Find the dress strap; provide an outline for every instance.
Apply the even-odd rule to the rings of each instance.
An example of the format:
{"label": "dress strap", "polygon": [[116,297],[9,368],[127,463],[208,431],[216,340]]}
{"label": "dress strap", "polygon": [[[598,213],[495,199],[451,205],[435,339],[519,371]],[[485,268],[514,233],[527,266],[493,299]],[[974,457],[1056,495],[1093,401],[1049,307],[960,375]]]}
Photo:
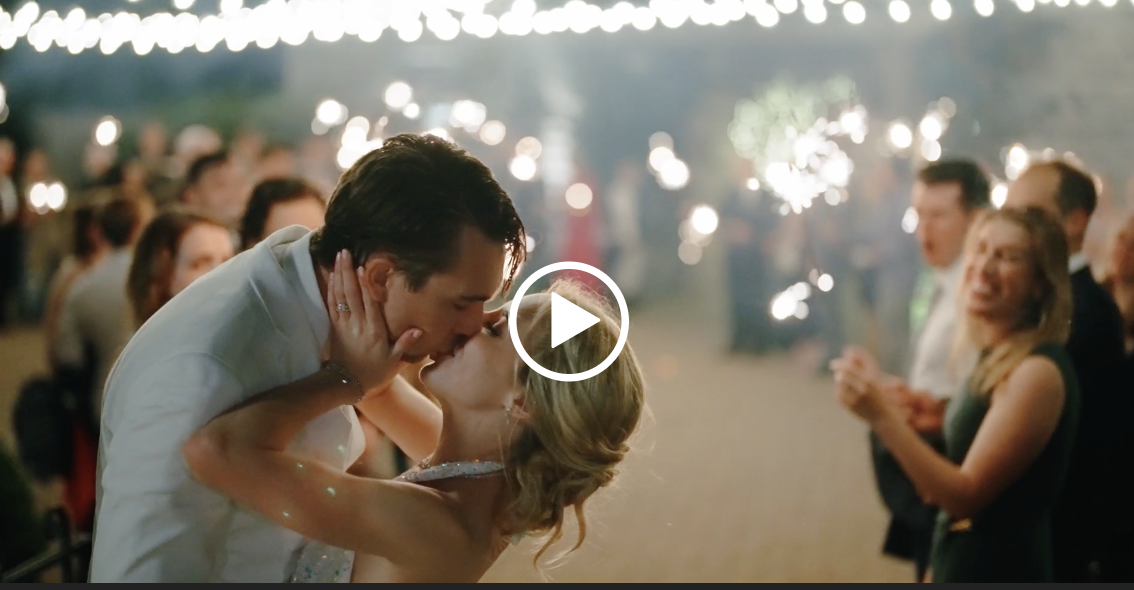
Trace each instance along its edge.
{"label": "dress strap", "polygon": [[471,461],[469,462],[461,462],[447,463],[422,469],[408,471],[397,478],[397,480],[412,483],[422,483],[457,478],[472,478],[493,476],[502,473],[504,469],[504,464],[497,462],[489,462]]}

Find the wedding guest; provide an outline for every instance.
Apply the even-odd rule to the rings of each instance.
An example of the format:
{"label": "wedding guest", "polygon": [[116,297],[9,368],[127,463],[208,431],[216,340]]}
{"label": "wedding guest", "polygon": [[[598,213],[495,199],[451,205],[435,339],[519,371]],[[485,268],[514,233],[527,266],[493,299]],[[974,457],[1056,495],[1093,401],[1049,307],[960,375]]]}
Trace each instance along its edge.
{"label": "wedding guest", "polygon": [[1006,209],[987,213],[976,222],[967,241],[960,304],[963,312],[964,338],[983,353],[964,390],[951,403],[945,429],[946,453],[941,455],[922,439],[886,394],[878,365],[851,353],[833,362],[839,400],[868,424],[894,456],[926,502],[940,506],[929,572],[934,582],[1051,582],[1054,578],[1050,529],[1053,510],[1066,477],[1076,432],[1080,402],[1074,370],[1062,345],[1067,339],[1071,314],[1071,294],[1066,241],[1058,225],[1041,211]]}
{"label": "wedding guest", "polygon": [[114,191],[115,195],[150,201],[154,201],[147,187],[148,173],[142,160],[136,158],[116,163],[108,172],[104,179],[104,184]]}
{"label": "wedding guest", "polygon": [[254,188],[240,224],[242,249],[247,250],[274,232],[292,225],[298,225],[314,230],[323,226],[326,209],[326,204],[316,188],[303,180],[291,178],[263,181]]}
{"label": "wedding guest", "polygon": [[246,183],[226,152],[220,151],[201,156],[192,162],[186,175],[186,182],[182,195],[182,203],[196,209],[231,228],[236,227],[245,208],[248,197]]}
{"label": "wedding guest", "polygon": [[730,313],[731,336],[729,346],[730,352],[765,353],[775,349],[776,328],[768,311],[769,304],[782,286],[775,278],[773,239],[782,223],[777,200],[767,191],[752,191],[744,185],[752,175],[752,161],[739,158],[735,164],[736,184],[725,197],[720,213],[721,235],[725,245]]}
{"label": "wedding guest", "polygon": [[139,158],[149,174],[151,178],[168,177],[170,166],[168,152],[168,134],[165,126],[159,121],[147,121],[142,127],[138,135],[138,146]]}
{"label": "wedding guest", "polygon": [[1082,411],[1080,429],[1065,489],[1055,513],[1053,522],[1056,580],[1060,582],[1080,582],[1092,579],[1101,555],[1116,541],[1115,515],[1129,500],[1114,480],[1121,459],[1117,454],[1119,439],[1134,418],[1126,409],[1129,385],[1123,374],[1123,343],[1121,314],[1113,300],[1096,281],[1082,251],[1086,232],[1098,202],[1096,184],[1089,174],[1065,161],[1050,161],[1037,164],[1025,170],[1009,188],[1004,208],[1038,207],[1056,219],[1063,229],[1069,249],[1068,265],[1071,275],[1073,310],[1070,335],[1066,347],[1082,391]]}
{"label": "wedding guest", "polygon": [[[68,253],[70,229],[65,216],[48,205],[46,201],[36,204],[32,194],[61,181],[52,171],[51,160],[46,151],[40,148],[32,148],[27,153],[22,164],[19,182],[20,192],[28,206],[24,211],[24,240],[22,246],[22,266],[19,307],[22,316],[28,318],[40,318],[43,310],[44,296],[48,289],[51,277],[61,259]],[[83,197],[75,198],[73,194],[69,200],[83,202]]]}
{"label": "wedding guest", "polygon": [[57,365],[54,350],[58,345],[58,324],[63,305],[76,281],[103,260],[111,250],[102,235],[99,227],[98,204],[82,204],[75,208],[71,218],[72,232],[72,253],[63,260],[51,281],[48,293],[43,324],[49,366],[54,369]]}
{"label": "wedding guest", "polygon": [[138,135],[138,157],[146,173],[146,189],[152,196],[156,204],[161,208],[177,201],[181,181],[175,177],[174,167],[168,152],[169,143],[167,130],[160,121],[150,121],[144,124]]}
{"label": "wedding guest", "polygon": [[[954,360],[956,338],[962,317],[956,303],[961,288],[964,244],[971,225],[990,204],[990,186],[987,177],[973,161],[952,160],[931,164],[920,171],[912,191],[911,202],[918,219],[915,233],[926,268],[909,305],[911,337],[907,345],[911,352],[905,378],[887,377],[887,392],[892,395],[912,426],[939,452],[945,451],[943,427],[945,410],[950,400],[959,393],[976,360],[971,347],[964,347],[963,358]],[[871,435],[872,456],[879,491],[892,516],[883,548],[885,554],[914,561],[918,580],[922,579],[928,567],[937,508],[921,501],[915,486],[877,435]]]}
{"label": "wedding guest", "polygon": [[108,203],[99,211],[99,226],[110,250],[104,259],[75,284],[64,303],[60,314],[57,343],[54,352],[58,365],[85,375],[85,386],[76,386],[82,404],[89,403],[88,414],[96,423],[100,411],[102,387],[119,350],[128,340],[127,303],[125,292],[126,278],[133,254],[133,247],[150,216],[143,201],[122,197]]}
{"label": "wedding guest", "polygon": [[169,161],[170,176],[181,180],[188,174],[188,170],[195,161],[202,157],[222,151],[224,146],[223,139],[217,131],[205,125],[195,124],[183,128],[177,135],[173,143],[173,153]]}
{"label": "wedding guest", "polygon": [[147,226],[139,239],[125,284],[132,318],[132,329],[136,330],[166,303],[198,278],[231,258],[234,252],[228,230],[220,223],[206,216],[177,208],[162,213]]}
{"label": "wedding guest", "polygon": [[1134,351],[1134,216],[1130,216],[1116,233],[1104,263],[1103,286],[1114,298],[1123,320],[1124,329],[1125,351],[1129,359]]}
{"label": "wedding guest", "polygon": [[[1134,216],[1130,216],[1120,227],[1104,260],[1104,285],[1114,298],[1122,316],[1125,345],[1125,371],[1122,384],[1127,386],[1134,381]],[[1115,544],[1100,557],[1100,578],[1112,582],[1134,582],[1134,503],[1127,500],[1117,502],[1110,516],[1115,524]],[[1128,428],[1120,436],[1115,450],[1116,460],[1113,465],[1115,488],[1119,493],[1128,495],[1134,486],[1134,434]],[[1121,398],[1125,407],[1121,409],[1121,415],[1128,416],[1134,415],[1134,396],[1127,395]]]}
{"label": "wedding guest", "polygon": [[246,128],[239,131],[229,144],[229,152],[233,165],[241,176],[252,181],[256,181],[256,168],[262,156],[266,143],[266,139],[263,133],[251,128]]}
{"label": "wedding guest", "polygon": [[268,144],[256,165],[255,176],[259,181],[290,178],[296,175],[297,169],[296,154],[292,148],[283,144]]}

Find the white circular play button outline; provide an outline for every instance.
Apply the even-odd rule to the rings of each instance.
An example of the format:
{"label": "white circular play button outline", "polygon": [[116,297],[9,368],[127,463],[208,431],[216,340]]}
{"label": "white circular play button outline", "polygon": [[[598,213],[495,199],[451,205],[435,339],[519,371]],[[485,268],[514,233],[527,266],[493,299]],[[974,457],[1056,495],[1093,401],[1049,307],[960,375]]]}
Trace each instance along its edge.
{"label": "white circular play button outline", "polygon": [[613,293],[618,303],[621,319],[620,333],[614,348],[605,360],[595,367],[583,372],[571,374],[558,372],[547,369],[532,359],[521,342],[517,325],[518,313],[508,313],[508,322],[510,335],[518,354],[528,367],[545,377],[562,382],[577,382],[594,377],[609,367],[623,350],[628,338],[629,318],[628,307],[623,294],[611,278],[599,269],[583,263],[567,261],[550,264],[540,269],[528,277],[521,285],[514,296],[513,301],[520,302],[535,281],[553,272],[571,270],[587,273],[601,280]]}

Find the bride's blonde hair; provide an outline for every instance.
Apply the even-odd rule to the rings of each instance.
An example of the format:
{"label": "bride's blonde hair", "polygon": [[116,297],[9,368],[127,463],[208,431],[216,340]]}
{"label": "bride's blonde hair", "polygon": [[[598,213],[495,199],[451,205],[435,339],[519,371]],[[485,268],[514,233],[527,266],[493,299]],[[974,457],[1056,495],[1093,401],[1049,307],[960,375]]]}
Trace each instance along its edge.
{"label": "bride's blonde hair", "polygon": [[[634,353],[628,344],[609,368],[594,377],[579,382],[561,382],[544,377],[520,362],[516,381],[524,394],[524,407],[528,415],[523,431],[505,456],[507,483],[512,501],[507,514],[509,533],[531,533],[548,537],[534,558],[536,563],[563,535],[563,520],[568,507],[573,508],[579,527],[578,541],[559,558],[581,547],[587,529],[582,504],[599,489],[610,484],[617,472],[616,467],[629,451],[628,440],[636,429],[644,409],[644,376]],[[536,309],[525,312],[526,331],[522,335],[532,359],[549,370],[564,373],[579,373],[600,364],[614,348],[621,326],[606,301],[577,283],[563,280],[555,282],[549,290],[601,319],[599,323],[554,348],[550,347],[551,319],[551,297],[545,298]]]}

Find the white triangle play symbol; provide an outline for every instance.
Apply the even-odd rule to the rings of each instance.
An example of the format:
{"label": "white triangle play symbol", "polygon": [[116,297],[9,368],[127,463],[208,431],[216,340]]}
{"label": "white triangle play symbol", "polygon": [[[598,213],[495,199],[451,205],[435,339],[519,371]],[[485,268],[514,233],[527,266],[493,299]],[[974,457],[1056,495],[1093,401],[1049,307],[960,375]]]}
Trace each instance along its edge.
{"label": "white triangle play symbol", "polygon": [[551,320],[551,344],[554,348],[599,322],[599,318],[591,314],[557,294],[552,293]]}

